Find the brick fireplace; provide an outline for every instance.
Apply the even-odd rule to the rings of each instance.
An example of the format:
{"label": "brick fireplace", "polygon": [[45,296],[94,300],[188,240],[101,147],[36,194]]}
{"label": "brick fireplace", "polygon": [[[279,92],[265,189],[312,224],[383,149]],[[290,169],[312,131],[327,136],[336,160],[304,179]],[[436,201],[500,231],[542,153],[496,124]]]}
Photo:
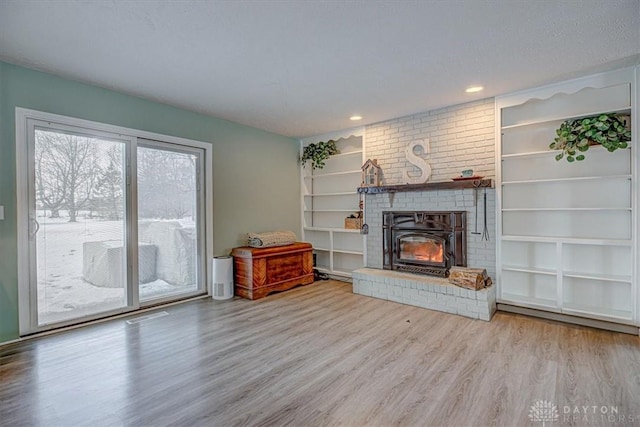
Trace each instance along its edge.
{"label": "brick fireplace", "polygon": [[[495,286],[478,291],[471,291],[449,284],[446,278],[386,268],[389,263],[384,254],[385,231],[384,212],[431,212],[443,214],[447,212],[465,212],[466,226],[460,236],[466,248],[465,260],[467,266],[486,269],[491,278],[496,278],[496,201],[494,188],[481,189],[465,188],[461,189],[440,189],[433,191],[418,191],[371,194],[366,194],[365,221],[369,227],[366,243],[366,267],[353,273],[353,289],[356,293],[479,319],[489,320],[495,309]],[[368,126],[366,130],[366,152],[368,158],[376,158],[382,169],[382,185],[402,185],[405,172],[415,177],[417,168],[406,160],[405,148],[410,141],[428,139],[431,149],[429,154],[416,153],[428,161],[433,171],[428,182],[449,182],[464,169],[474,169],[474,174],[493,179],[495,173],[495,147],[494,102],[488,99],[408,116]],[[481,232],[484,224],[484,192],[487,196],[487,225],[489,240],[483,240],[481,235],[471,233]],[[476,224],[476,210],[479,218]],[[416,261],[408,261],[415,266]]]}
{"label": "brick fireplace", "polygon": [[435,212],[442,216],[454,212],[465,213],[467,222],[464,232],[464,240],[459,233],[460,240],[466,242],[466,265],[470,267],[485,268],[490,276],[495,278],[495,189],[487,189],[487,226],[489,234],[489,241],[483,240],[480,235],[471,234],[475,229],[475,209],[480,209],[479,214],[478,226],[482,232],[483,216],[483,197],[478,197],[477,207],[475,201],[474,190],[482,196],[484,189],[455,189],[447,190],[408,192],[397,193],[391,198],[386,194],[370,194],[366,195],[365,218],[369,226],[369,233],[366,240],[367,254],[367,267],[353,272],[353,292],[364,295],[483,320],[490,320],[496,308],[495,285],[478,291],[465,290],[449,283],[446,278],[395,269],[391,270],[386,268],[383,254],[385,237],[384,217],[385,213],[394,212],[398,213],[410,211],[421,212]]}

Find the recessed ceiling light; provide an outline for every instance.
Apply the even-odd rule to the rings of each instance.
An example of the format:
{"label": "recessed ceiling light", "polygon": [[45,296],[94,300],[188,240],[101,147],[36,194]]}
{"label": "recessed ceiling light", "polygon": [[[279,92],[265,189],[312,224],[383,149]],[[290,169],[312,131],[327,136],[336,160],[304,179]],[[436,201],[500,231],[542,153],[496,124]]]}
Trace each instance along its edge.
{"label": "recessed ceiling light", "polygon": [[484,89],[482,86],[471,86],[466,89],[465,92],[469,93],[473,93],[481,91]]}
{"label": "recessed ceiling light", "polygon": [[362,116],[356,115],[352,116],[350,118],[351,121],[357,121],[362,119]]}

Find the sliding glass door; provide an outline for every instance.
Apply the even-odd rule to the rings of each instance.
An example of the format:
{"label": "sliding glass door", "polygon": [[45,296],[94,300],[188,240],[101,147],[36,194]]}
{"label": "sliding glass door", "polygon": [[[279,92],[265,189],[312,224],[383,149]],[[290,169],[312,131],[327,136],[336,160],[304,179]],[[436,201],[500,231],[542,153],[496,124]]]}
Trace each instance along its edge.
{"label": "sliding glass door", "polygon": [[139,140],[137,152],[138,204],[138,234],[139,292],[141,302],[151,302],[197,292],[203,269],[203,210],[202,177],[201,170],[203,150],[194,148],[182,147],[149,140]]}
{"label": "sliding glass door", "polygon": [[204,168],[206,150],[201,147],[150,140],[94,128],[29,118],[24,118],[24,149],[18,144],[18,187],[27,195],[19,201],[20,334],[26,334],[81,322],[133,310],[149,305],[205,293],[207,288],[205,231],[206,227]]}

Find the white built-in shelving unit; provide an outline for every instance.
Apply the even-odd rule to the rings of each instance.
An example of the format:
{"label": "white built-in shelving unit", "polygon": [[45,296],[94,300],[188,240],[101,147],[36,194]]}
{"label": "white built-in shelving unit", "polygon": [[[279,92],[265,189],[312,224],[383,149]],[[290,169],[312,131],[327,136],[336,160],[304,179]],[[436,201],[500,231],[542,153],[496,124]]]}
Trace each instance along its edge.
{"label": "white built-in shelving unit", "polygon": [[322,169],[312,169],[310,161],[301,171],[303,240],[312,243],[316,262],[317,269],[328,274],[350,279],[352,270],[364,267],[364,239],[359,230],[344,229],[345,218],[359,211],[359,197],[357,190],[361,183],[361,167],[364,162],[364,128],[349,131],[301,139],[301,153],[303,147],[309,144],[334,139],[340,153],[330,157]]}
{"label": "white built-in shelving unit", "polygon": [[[637,156],[636,67],[619,70],[496,98],[498,254],[498,303],[626,324],[639,325],[639,299],[637,281],[638,210],[637,205]],[[555,131],[565,119],[615,112],[630,116],[633,140],[628,148],[611,153],[599,146],[593,146],[586,153],[585,161],[569,163],[564,159],[556,161],[554,157],[559,152],[548,149],[555,136]]]}

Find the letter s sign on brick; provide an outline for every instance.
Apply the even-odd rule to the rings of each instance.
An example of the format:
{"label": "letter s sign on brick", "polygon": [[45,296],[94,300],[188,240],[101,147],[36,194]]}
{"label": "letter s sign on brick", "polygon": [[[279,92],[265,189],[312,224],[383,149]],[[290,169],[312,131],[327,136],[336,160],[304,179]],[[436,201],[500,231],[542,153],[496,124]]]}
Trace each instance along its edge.
{"label": "letter s sign on brick", "polygon": [[417,176],[411,177],[406,169],[403,174],[404,181],[408,184],[418,184],[427,182],[431,175],[432,171],[431,167],[423,158],[416,155],[415,149],[418,147],[422,148],[424,154],[429,155],[430,153],[430,147],[429,140],[424,140],[420,141],[413,141],[408,144],[405,150],[405,154],[407,161],[418,168],[421,173]]}

